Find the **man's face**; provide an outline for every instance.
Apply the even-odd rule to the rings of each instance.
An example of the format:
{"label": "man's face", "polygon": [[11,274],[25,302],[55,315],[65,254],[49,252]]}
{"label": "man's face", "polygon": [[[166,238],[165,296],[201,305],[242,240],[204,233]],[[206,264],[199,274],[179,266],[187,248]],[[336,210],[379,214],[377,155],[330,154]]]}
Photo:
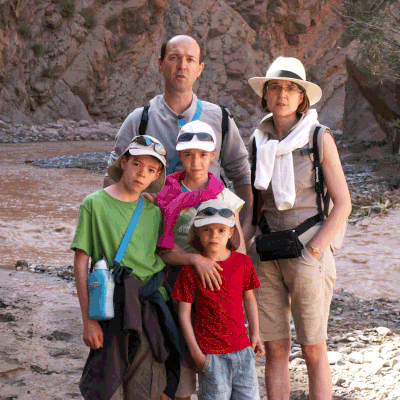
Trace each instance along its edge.
{"label": "man's face", "polygon": [[159,70],[163,73],[165,84],[165,89],[170,92],[183,92],[192,91],[193,85],[202,72],[205,63],[200,63],[200,50],[199,46],[195,40],[189,37],[183,36],[178,36],[170,40],[167,45],[164,59],[159,59]]}

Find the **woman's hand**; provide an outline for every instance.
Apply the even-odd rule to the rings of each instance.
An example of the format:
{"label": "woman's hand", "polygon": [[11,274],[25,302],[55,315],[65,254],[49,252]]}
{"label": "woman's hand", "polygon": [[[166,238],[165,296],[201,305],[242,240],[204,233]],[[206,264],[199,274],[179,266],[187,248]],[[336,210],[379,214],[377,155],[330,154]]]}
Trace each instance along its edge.
{"label": "woman's hand", "polygon": [[311,246],[309,245],[307,245],[306,248],[309,253],[315,258],[318,259],[321,255],[321,251],[319,252],[315,252],[313,251]]}
{"label": "woman's hand", "polygon": [[103,337],[103,332],[98,321],[92,319],[88,319],[84,324],[83,335],[83,340],[85,344],[94,350],[101,348],[103,345],[104,338]]}

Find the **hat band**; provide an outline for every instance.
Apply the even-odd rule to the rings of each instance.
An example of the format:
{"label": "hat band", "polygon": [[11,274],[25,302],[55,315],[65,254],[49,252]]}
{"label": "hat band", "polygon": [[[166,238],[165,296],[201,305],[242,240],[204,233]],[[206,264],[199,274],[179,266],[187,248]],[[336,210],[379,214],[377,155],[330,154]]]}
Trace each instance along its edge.
{"label": "hat band", "polygon": [[298,75],[290,71],[286,70],[276,70],[278,71],[273,71],[265,78],[289,78],[298,79],[304,81],[304,79]]}

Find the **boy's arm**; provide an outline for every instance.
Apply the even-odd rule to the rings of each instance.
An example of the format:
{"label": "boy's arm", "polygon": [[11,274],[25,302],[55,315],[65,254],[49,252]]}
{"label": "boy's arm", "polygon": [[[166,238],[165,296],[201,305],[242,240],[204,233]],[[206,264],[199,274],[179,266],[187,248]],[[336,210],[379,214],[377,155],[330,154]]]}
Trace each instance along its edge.
{"label": "boy's arm", "polygon": [[89,256],[82,250],[76,248],[74,260],[74,273],[76,282],[77,292],[80,304],[83,323],[83,340],[85,344],[93,349],[97,349],[103,346],[103,333],[98,321],[89,318],[89,304],[88,281],[87,280]]}
{"label": "boy's arm", "polygon": [[243,293],[244,305],[247,317],[249,324],[250,337],[251,345],[256,354],[256,359],[265,354],[265,352],[259,333],[259,328],[258,309],[256,299],[253,290],[248,290]]}
{"label": "boy's arm", "polygon": [[175,265],[190,265],[194,266],[204,288],[207,286],[210,290],[219,289],[222,282],[220,275],[218,271],[222,271],[223,269],[217,262],[210,259],[199,254],[186,252],[176,244],[174,244],[174,248],[170,251],[160,252],[158,253],[166,264]]}
{"label": "boy's arm", "polygon": [[187,303],[179,300],[179,311],[178,311],[180,323],[183,333],[191,355],[198,369],[200,370],[204,367],[206,360],[206,355],[202,351],[199,346],[195,336],[191,319],[191,313],[192,303]]}

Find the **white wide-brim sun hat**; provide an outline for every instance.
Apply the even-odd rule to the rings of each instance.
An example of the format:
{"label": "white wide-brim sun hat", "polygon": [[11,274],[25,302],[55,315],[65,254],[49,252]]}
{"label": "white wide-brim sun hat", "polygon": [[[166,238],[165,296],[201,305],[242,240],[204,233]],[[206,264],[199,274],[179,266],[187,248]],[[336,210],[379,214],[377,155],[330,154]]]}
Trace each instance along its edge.
{"label": "white wide-brim sun hat", "polygon": [[230,227],[234,227],[234,231],[232,237],[229,239],[232,249],[235,250],[240,246],[240,236],[236,224],[235,214],[229,217],[225,217],[221,216],[218,212],[215,214],[210,216],[204,215],[198,213],[208,207],[214,208],[218,210],[227,208],[234,212],[229,205],[221,200],[217,199],[212,199],[201,203],[195,215],[190,223],[190,229],[189,227],[187,242],[194,248],[199,251],[203,251],[203,247],[201,244],[200,240],[195,231],[195,227],[201,227],[210,224],[221,224],[226,225]]}
{"label": "white wide-brim sun hat", "polygon": [[[109,176],[116,182],[120,181],[123,171],[121,167],[121,161],[127,151],[132,155],[147,155],[152,156],[156,158],[161,161],[163,167],[160,174],[158,178],[154,181],[146,188],[145,192],[152,193],[157,193],[162,190],[164,186],[166,177],[166,158],[157,152],[154,148],[152,144],[144,146],[134,141],[138,137],[135,136],[128,147],[111,166],[108,167],[107,171]],[[165,149],[161,142],[154,138],[148,135],[144,135],[148,138],[154,143],[156,143],[160,145]]]}
{"label": "white wide-brim sun hat", "polygon": [[[203,121],[195,120],[184,125],[180,130],[177,137],[176,151],[181,151],[191,149],[198,149],[213,152],[216,147],[216,136],[211,126]],[[179,137],[186,133],[191,133],[196,134],[203,133],[208,133],[212,137],[213,141],[207,141],[201,140],[194,134],[193,137],[190,141],[179,142]]]}
{"label": "white wide-brim sun hat", "polygon": [[306,80],[306,73],[303,65],[300,60],[290,57],[278,57],[271,65],[268,70],[265,77],[254,77],[249,79],[248,81],[253,90],[257,93],[258,96],[263,97],[263,90],[265,83],[271,80],[287,80],[295,83],[304,88],[311,106],[315,104],[322,98],[322,91],[319,86]]}

